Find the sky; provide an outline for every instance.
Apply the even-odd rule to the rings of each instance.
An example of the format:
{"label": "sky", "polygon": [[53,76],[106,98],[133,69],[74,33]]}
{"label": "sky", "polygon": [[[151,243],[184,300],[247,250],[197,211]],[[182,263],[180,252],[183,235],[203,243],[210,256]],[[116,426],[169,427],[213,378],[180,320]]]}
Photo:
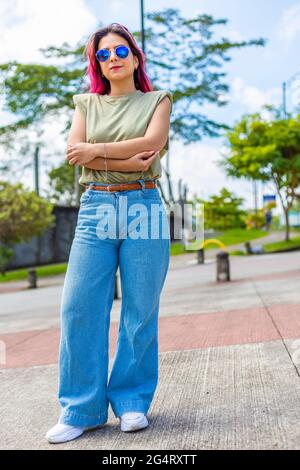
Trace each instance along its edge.
{"label": "sky", "polygon": [[[282,82],[288,80],[300,71],[299,55],[300,43],[300,1],[292,0],[253,0],[249,2],[245,0],[145,0],[144,7],[146,12],[159,11],[166,8],[178,8],[182,16],[189,18],[201,13],[211,14],[216,18],[224,18],[228,20],[226,26],[216,27],[215,32],[234,41],[248,40],[259,38],[268,39],[265,47],[252,46],[230,51],[231,61],[225,64],[223,71],[227,73],[226,82],[231,86],[227,98],[229,104],[221,109],[211,104],[205,105],[203,110],[209,118],[232,125],[239,120],[242,114],[261,111],[261,106],[267,103],[279,106],[282,102]],[[50,63],[48,59],[44,58],[38,49],[52,45],[61,46],[64,41],[74,45],[84,37],[89,37],[98,26],[100,21],[104,23],[119,22],[127,26],[130,30],[135,31],[140,28],[140,0],[114,0],[107,2],[96,0],[52,0],[48,2],[37,0],[0,0],[0,39],[3,46],[0,51],[1,64],[11,60],[26,62]],[[180,178],[188,185],[190,195],[194,194],[206,198],[219,192],[222,187],[227,187],[238,196],[245,199],[244,207],[253,208],[254,204],[252,183],[245,181],[229,179],[215,162],[220,160],[225,141],[221,138],[205,138],[200,141],[187,146],[177,141],[170,142],[169,163],[176,194],[177,184]],[[59,134],[63,121],[63,116],[59,116],[55,123],[51,122],[45,124],[45,135],[55,156],[45,153],[45,158],[53,158],[53,166],[64,159],[65,142]],[[299,101],[299,82],[296,81],[287,88],[287,105],[289,109]],[[273,186],[258,184],[258,202],[261,207],[263,194],[273,194]],[[0,126],[12,121],[13,117],[3,110],[3,101],[0,96]],[[33,175],[30,169],[19,178],[29,187],[33,187]],[[43,188],[47,183],[47,172],[43,170],[41,184]]]}

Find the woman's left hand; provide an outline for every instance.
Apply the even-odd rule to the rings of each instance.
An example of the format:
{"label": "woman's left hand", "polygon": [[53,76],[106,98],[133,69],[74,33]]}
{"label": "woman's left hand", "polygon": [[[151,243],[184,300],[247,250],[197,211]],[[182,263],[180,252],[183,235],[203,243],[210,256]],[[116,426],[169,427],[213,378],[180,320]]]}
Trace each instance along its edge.
{"label": "woman's left hand", "polygon": [[74,165],[74,164],[83,165],[89,162],[95,158],[94,154],[93,153],[93,148],[94,150],[93,144],[92,144],[84,142],[82,143],[70,144],[67,148],[67,159],[69,160],[69,164]]}

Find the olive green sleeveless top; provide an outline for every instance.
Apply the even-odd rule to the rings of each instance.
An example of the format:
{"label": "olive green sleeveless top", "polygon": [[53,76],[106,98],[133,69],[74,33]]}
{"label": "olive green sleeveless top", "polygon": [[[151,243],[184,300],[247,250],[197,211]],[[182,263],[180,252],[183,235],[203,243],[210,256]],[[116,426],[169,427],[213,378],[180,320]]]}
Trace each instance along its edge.
{"label": "olive green sleeveless top", "polygon": [[[173,106],[173,96],[171,92],[167,90],[157,90],[144,93],[138,89],[136,92],[124,94],[120,96],[101,95],[96,93],[86,93],[73,95],[73,101],[83,114],[86,120],[86,142],[91,143],[97,142],[101,143],[116,142],[140,137],[144,136],[156,107],[161,100],[167,95],[171,102],[171,113]],[[82,166],[82,173],[78,181],[82,185],[91,182],[99,182],[111,184],[133,181],[140,179],[145,179],[160,178],[162,173],[161,170],[160,158],[169,150],[169,135],[166,143],[148,170],[136,172],[127,172],[107,171],[107,179],[105,179],[105,170],[94,170]]]}

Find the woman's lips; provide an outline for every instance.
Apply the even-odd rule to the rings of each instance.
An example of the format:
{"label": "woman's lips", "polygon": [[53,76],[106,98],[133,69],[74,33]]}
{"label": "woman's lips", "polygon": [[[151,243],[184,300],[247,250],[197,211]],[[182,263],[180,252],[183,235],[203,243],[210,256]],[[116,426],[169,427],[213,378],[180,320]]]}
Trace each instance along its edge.
{"label": "woman's lips", "polygon": [[111,70],[117,70],[121,68],[122,68],[122,66],[118,66],[116,67],[112,67]]}

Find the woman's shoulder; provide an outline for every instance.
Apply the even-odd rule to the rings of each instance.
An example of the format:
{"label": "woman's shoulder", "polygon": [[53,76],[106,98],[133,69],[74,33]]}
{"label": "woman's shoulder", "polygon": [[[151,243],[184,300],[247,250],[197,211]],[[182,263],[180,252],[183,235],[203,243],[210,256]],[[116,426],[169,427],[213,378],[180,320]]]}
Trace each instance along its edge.
{"label": "woman's shoulder", "polygon": [[172,113],[173,103],[173,95],[171,91],[167,89],[158,89],[160,90],[156,90],[150,91],[145,93],[145,95],[149,95],[149,99],[153,100],[156,104],[156,105],[162,101],[166,96],[170,99],[171,105],[171,111]]}
{"label": "woman's shoulder", "polygon": [[95,93],[91,93],[87,92],[88,93],[80,93],[74,94],[72,98],[73,98],[73,102],[75,103],[80,101],[87,102],[87,100]]}
{"label": "woman's shoulder", "polygon": [[162,94],[171,95],[172,97],[172,92],[170,90],[166,89],[160,89],[156,90],[145,92],[145,95],[149,95],[147,94],[154,96],[158,96]]}
{"label": "woman's shoulder", "polygon": [[86,116],[92,99],[94,98],[91,96],[95,94],[93,93],[77,93],[79,94],[74,94],[72,97],[74,105],[78,107],[82,112],[84,116]]}
{"label": "woman's shoulder", "polygon": [[100,96],[96,93],[85,92],[87,93],[82,93],[74,94],[72,97],[74,105],[79,107],[84,113],[86,115],[87,112],[91,105],[92,106],[94,102],[95,104],[96,96]]}
{"label": "woman's shoulder", "polygon": [[84,96],[86,97],[91,96],[97,94],[95,93],[90,93],[86,92],[88,93],[77,93],[74,95],[72,96]]}

